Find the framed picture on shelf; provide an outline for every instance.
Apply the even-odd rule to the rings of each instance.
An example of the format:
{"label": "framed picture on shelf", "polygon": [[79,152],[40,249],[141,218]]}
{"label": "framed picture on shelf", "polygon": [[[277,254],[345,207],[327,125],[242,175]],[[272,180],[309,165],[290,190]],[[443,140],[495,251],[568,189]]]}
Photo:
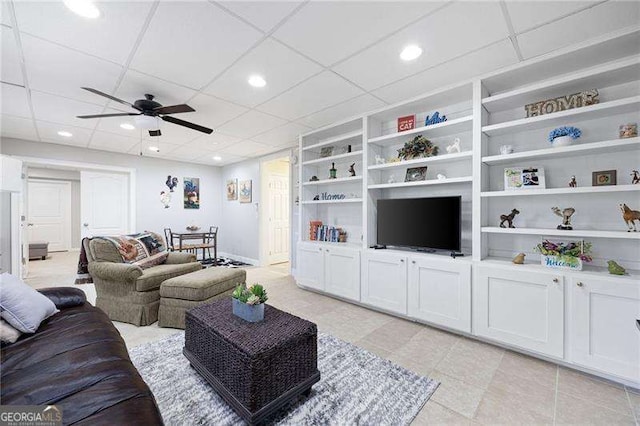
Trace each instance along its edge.
{"label": "framed picture on shelf", "polygon": [[405,178],[405,182],[422,181],[426,180],[427,168],[425,165],[424,167],[420,167],[410,168],[407,169]]}
{"label": "framed picture on shelf", "polygon": [[331,156],[333,153],[334,147],[332,146],[324,146],[326,147],[322,147],[320,153],[320,157],[323,158]]}
{"label": "framed picture on shelf", "polygon": [[592,172],[592,186],[602,186],[617,185],[617,170],[608,170],[606,171],[598,171]]}
{"label": "framed picture on shelf", "polygon": [[546,188],[544,168],[529,167],[531,168],[504,168],[504,190],[515,190],[537,188],[542,189]]}

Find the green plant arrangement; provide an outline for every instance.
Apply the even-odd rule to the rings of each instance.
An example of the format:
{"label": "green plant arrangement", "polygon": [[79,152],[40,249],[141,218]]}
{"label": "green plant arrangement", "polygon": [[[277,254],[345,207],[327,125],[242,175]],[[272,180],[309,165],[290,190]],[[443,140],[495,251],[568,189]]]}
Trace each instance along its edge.
{"label": "green plant arrangement", "polygon": [[591,243],[582,241],[578,242],[555,242],[548,240],[544,240],[533,249],[542,254],[542,264],[548,267],[556,267],[572,269],[582,269],[582,262],[591,262],[592,258],[590,255],[592,247]]}
{"label": "green plant arrangement", "polygon": [[402,148],[398,150],[398,157],[403,160],[408,160],[418,158],[434,156],[438,154],[438,147],[434,145],[430,140],[421,135],[418,135],[410,141],[406,142]]}
{"label": "green plant arrangement", "polygon": [[232,294],[232,297],[243,303],[250,305],[256,305],[260,304],[265,303],[268,299],[267,293],[263,286],[257,283],[249,287],[247,287],[244,283],[237,286]]}

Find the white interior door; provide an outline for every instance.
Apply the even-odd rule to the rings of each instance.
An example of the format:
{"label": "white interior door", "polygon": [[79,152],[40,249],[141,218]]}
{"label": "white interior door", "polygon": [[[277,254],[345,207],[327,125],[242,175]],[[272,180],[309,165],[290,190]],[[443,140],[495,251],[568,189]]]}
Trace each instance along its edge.
{"label": "white interior door", "polygon": [[81,171],[81,210],[82,238],[99,235],[120,235],[130,233],[129,219],[130,215],[129,178],[128,174],[85,171]]}
{"label": "white interior door", "polygon": [[289,246],[290,228],[289,205],[289,179],[287,175],[273,173],[269,175],[267,200],[268,212],[268,263],[272,264],[285,262],[289,260]]}
{"label": "white interior door", "polygon": [[68,251],[71,246],[71,183],[66,181],[30,180],[28,182],[28,199],[27,203],[28,213],[28,242],[45,241],[49,243],[49,252]]}

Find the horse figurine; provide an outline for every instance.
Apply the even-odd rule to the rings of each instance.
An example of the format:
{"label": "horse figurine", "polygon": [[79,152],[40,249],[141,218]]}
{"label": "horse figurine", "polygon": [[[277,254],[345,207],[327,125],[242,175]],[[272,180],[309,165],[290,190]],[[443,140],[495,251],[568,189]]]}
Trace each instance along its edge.
{"label": "horse figurine", "polygon": [[635,210],[631,210],[626,204],[620,204],[620,208],[622,213],[623,219],[628,227],[628,232],[637,232],[635,222],[636,220],[640,222],[640,211]]}
{"label": "horse figurine", "polygon": [[507,215],[500,215],[500,219],[501,221],[499,226],[502,228],[505,228],[504,223],[507,222],[508,226],[506,227],[511,228],[515,228],[515,226],[513,226],[513,221],[516,215],[520,213],[516,208],[512,209],[511,213]]}
{"label": "horse figurine", "polygon": [[577,183],[575,175],[572,175],[569,183],[569,187],[573,188],[577,187]]}
{"label": "horse figurine", "polygon": [[640,174],[638,170],[633,170],[631,174],[632,180],[631,184],[640,184]]}

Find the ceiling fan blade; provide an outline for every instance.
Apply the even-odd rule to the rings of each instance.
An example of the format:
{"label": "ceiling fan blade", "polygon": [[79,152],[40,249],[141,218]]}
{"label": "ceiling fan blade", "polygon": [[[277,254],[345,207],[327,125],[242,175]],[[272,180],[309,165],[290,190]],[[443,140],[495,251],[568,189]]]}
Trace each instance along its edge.
{"label": "ceiling fan blade", "polygon": [[212,134],[213,130],[199,125],[182,120],[169,116],[161,116],[162,120],[175,124],[179,125],[208,134]]}
{"label": "ceiling fan blade", "polygon": [[158,128],[158,130],[149,130],[149,134],[152,138],[153,137],[161,136],[161,132]]}
{"label": "ceiling fan blade", "polygon": [[177,113],[194,112],[195,110],[191,107],[185,104],[178,104],[180,105],[165,106],[159,107],[154,109],[154,112],[156,112],[160,114],[172,114]]}
{"label": "ceiling fan blade", "polygon": [[105,114],[89,115],[77,116],[77,118],[85,119],[98,118],[110,117],[127,116],[135,116],[143,114],[141,113],[115,113],[111,114]]}
{"label": "ceiling fan blade", "polygon": [[109,99],[114,101],[131,107],[137,110],[141,110],[141,109],[132,104],[128,102],[115,97],[100,91],[92,88],[83,87],[81,88],[90,92]]}

